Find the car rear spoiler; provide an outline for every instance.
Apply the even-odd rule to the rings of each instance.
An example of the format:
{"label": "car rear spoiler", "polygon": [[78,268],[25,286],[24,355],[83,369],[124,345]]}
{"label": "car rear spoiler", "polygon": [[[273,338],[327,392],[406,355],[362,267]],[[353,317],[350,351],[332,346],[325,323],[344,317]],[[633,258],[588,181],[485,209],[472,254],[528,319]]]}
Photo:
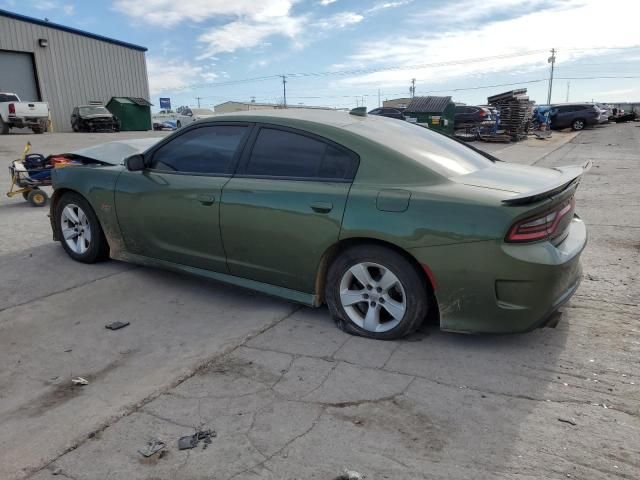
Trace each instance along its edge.
{"label": "car rear spoiler", "polygon": [[582,177],[592,166],[592,161],[590,160],[581,165],[557,167],[552,168],[562,173],[554,182],[539,188],[516,195],[501,202],[508,205],[519,205],[537,202],[542,199],[551,197],[569,188],[577,187]]}

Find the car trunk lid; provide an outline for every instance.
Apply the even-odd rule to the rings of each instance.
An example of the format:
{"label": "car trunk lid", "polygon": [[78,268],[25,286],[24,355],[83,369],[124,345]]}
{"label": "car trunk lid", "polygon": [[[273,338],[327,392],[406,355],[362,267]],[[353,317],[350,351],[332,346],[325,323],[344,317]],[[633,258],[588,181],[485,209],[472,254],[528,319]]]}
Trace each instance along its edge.
{"label": "car trunk lid", "polygon": [[583,174],[591,168],[591,162],[587,162],[583,165],[546,168],[500,162],[491,167],[477,170],[468,174],[455,177],[450,180],[466,185],[497,190],[505,192],[502,202],[507,205],[521,205],[535,203],[543,199],[551,197],[578,184]]}

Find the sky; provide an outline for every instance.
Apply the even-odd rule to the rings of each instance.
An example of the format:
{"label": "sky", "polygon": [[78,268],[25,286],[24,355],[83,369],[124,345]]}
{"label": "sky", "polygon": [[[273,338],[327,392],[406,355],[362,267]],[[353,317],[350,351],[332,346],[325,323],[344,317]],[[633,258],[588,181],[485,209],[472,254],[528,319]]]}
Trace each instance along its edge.
{"label": "sky", "polygon": [[415,79],[416,95],[451,95],[456,102],[483,104],[490,95],[517,88],[527,87],[530,99],[546,104],[548,87],[550,48],[557,49],[552,102],[579,101],[640,101],[640,1],[632,0],[415,0],[124,0],[100,1],[42,0],[0,0],[0,8],[148,47],[147,62],[152,102],[158,107],[158,97],[170,97],[173,106],[185,105],[210,107],[228,100],[282,103],[283,97],[282,75],[286,75],[287,103],[352,108],[358,106],[377,107],[382,100],[409,96],[410,80]]}

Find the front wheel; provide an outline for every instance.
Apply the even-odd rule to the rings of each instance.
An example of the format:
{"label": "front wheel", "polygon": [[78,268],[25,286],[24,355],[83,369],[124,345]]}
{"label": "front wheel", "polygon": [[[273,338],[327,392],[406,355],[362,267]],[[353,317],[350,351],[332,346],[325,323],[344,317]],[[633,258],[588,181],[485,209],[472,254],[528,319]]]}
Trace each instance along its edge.
{"label": "front wheel", "polygon": [[585,128],[585,121],[582,119],[577,119],[572,122],[572,129],[575,131],[579,131]]}
{"label": "front wheel", "polygon": [[364,245],[350,248],[339,255],[329,268],[327,278],[325,295],[329,309],[339,328],[349,333],[377,339],[397,339],[412,333],[419,328],[427,316],[429,298],[427,285],[425,279],[413,264],[401,254],[389,248],[376,245]]}
{"label": "front wheel", "polygon": [[107,259],[109,255],[109,247],[96,215],[87,201],[81,196],[73,192],[68,192],[63,195],[56,205],[55,218],[60,240],[64,249],[70,257],[77,261],[85,263],[93,263]]}
{"label": "front wheel", "polygon": [[182,125],[180,121],[177,121],[176,125],[178,129],[182,127]]}

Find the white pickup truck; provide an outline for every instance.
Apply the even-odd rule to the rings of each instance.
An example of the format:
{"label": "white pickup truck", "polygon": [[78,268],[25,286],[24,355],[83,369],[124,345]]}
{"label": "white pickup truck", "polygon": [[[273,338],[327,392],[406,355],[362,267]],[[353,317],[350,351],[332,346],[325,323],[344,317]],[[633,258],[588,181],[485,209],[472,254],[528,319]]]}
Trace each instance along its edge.
{"label": "white pickup truck", "polygon": [[0,92],[0,134],[7,134],[11,128],[30,128],[34,133],[38,134],[46,131],[49,117],[49,107],[47,102],[22,102],[16,94]]}

